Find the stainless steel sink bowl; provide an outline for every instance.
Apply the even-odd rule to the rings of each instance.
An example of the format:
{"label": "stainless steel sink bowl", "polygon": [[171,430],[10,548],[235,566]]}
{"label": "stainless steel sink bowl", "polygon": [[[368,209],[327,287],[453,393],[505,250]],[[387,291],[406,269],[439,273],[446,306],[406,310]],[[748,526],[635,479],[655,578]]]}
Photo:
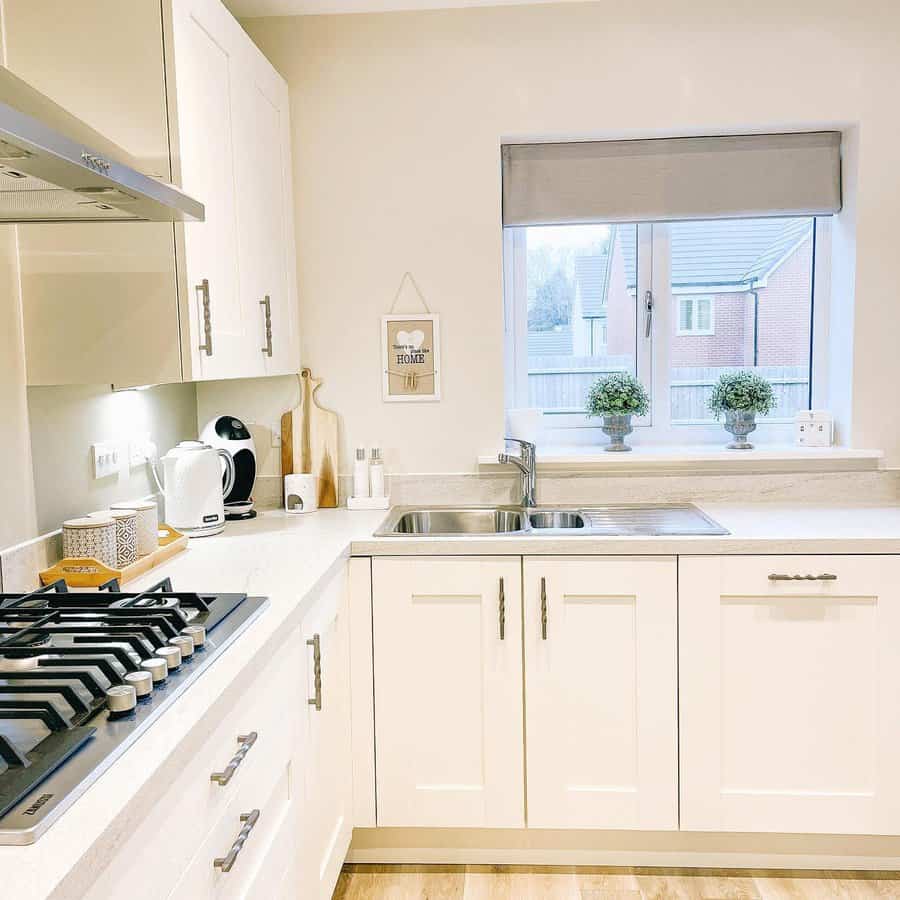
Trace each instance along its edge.
{"label": "stainless steel sink bowl", "polygon": [[526,509],[514,506],[490,507],[398,507],[393,509],[375,535],[379,537],[403,536],[530,535],[639,536],[723,535],[730,533],[692,504],[618,504],[606,506],[587,506],[570,509],[549,507]]}
{"label": "stainless steel sink bowl", "polygon": [[434,508],[400,511],[398,515],[390,517],[377,535],[435,535],[500,534],[522,532],[526,527],[525,512],[517,508]]}
{"label": "stainless steel sink bowl", "polygon": [[585,525],[584,517],[578,512],[558,510],[547,510],[531,513],[529,519],[531,526],[536,529],[583,529]]}

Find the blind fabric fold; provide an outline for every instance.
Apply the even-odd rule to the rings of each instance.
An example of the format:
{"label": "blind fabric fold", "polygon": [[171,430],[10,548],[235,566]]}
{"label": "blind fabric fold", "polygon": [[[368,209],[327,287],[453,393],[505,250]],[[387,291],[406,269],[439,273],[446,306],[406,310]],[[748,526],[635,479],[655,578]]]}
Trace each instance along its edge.
{"label": "blind fabric fold", "polygon": [[512,144],[502,146],[503,180],[503,225],[511,226],[605,222],[637,222],[750,217],[830,215],[841,210],[840,132],[799,133],[591,142]]}

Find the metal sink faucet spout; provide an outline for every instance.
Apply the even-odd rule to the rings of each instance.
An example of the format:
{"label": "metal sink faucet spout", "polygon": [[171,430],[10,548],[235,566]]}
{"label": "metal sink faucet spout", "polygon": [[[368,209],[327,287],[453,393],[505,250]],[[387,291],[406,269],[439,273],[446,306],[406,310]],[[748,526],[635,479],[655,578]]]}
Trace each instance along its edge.
{"label": "metal sink faucet spout", "polygon": [[511,464],[517,467],[521,474],[522,505],[527,508],[536,507],[536,444],[515,438],[508,437],[504,440],[508,443],[514,443],[520,446],[520,455],[512,455],[504,451],[497,456],[500,464]]}

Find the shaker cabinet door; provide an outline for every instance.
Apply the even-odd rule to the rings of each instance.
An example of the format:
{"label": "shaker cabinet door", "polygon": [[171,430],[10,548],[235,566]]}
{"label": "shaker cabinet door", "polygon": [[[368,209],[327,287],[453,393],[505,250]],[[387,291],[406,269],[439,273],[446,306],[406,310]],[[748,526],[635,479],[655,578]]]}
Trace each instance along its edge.
{"label": "shaker cabinet door", "polygon": [[406,558],[373,560],[373,593],[377,810],[378,826],[523,827],[524,823],[521,625],[521,571],[519,558]]}
{"label": "shaker cabinet door", "polygon": [[299,369],[295,256],[291,187],[291,165],[288,90],[286,83],[252,44],[247,50],[242,75],[234,84],[236,178],[239,252],[241,261],[240,288],[247,314],[253,325],[251,332],[255,350],[267,375],[294,373]]}
{"label": "shaker cabinet door", "polygon": [[613,557],[525,558],[525,684],[528,827],[668,830],[678,828],[677,695],[677,561],[671,557]]}
{"label": "shaker cabinet door", "polygon": [[182,188],[205,203],[205,222],[184,223],[186,302],[190,327],[190,354],[196,381],[265,374],[258,341],[259,314],[244,302],[241,289],[241,270],[256,263],[240,256],[236,191],[237,164],[234,136],[236,126],[235,83],[244,77],[244,43],[247,37],[219,0],[172,0],[177,117]]}
{"label": "shaker cabinet door", "polygon": [[900,834],[900,771],[895,761],[900,739],[900,708],[895,687],[900,683],[900,655],[896,650],[900,626],[900,556],[762,556],[681,558],[680,564],[681,815],[683,830],[705,831]]}
{"label": "shaker cabinet door", "polygon": [[300,702],[304,708],[306,743],[305,749],[306,807],[301,813],[301,878],[304,889],[299,894],[304,898],[330,900],[349,847],[353,818],[348,589],[346,568],[342,568],[325,587],[303,621],[301,627],[306,659],[305,678],[300,688]]}

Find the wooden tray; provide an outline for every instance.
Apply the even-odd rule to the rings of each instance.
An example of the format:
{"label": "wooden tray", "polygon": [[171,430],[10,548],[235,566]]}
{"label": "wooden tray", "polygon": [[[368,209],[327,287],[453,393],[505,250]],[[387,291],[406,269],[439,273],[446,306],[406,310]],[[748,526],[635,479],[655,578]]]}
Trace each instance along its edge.
{"label": "wooden tray", "polygon": [[64,558],[51,567],[39,573],[41,584],[46,585],[61,579],[70,587],[84,588],[97,587],[113,578],[118,579],[120,585],[124,585],[187,548],[188,537],[165,524],[160,524],[159,548],[146,556],[138,558],[136,562],[121,569],[111,568],[93,558]]}

